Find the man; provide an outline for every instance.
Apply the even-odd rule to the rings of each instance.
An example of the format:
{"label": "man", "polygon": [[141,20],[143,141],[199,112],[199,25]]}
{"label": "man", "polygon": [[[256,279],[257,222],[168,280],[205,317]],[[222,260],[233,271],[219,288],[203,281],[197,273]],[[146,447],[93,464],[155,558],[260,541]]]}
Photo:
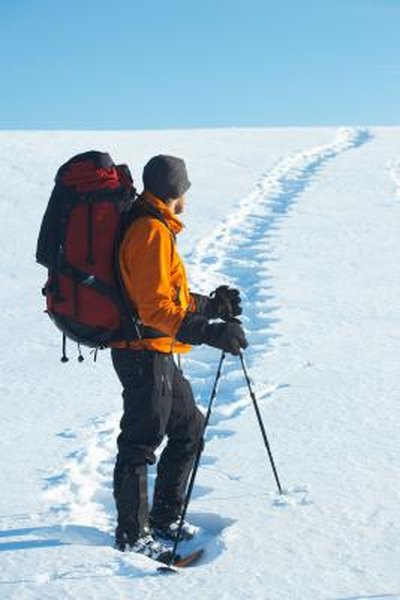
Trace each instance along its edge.
{"label": "man", "polygon": [[[196,405],[190,385],[174,362],[173,353],[188,353],[192,344],[206,344],[236,354],[248,346],[242,327],[236,322],[209,323],[209,319],[227,319],[241,313],[239,292],[222,285],[211,297],[190,293],[183,263],[177,251],[175,239],[183,226],[177,215],[184,211],[186,193],[190,186],[184,160],[172,156],[158,155],[149,160],[143,171],[144,191],[137,202],[136,217],[126,231],[119,253],[119,266],[126,291],[143,324],[143,337],[139,340],[114,344],[112,351],[112,362],[123,387],[124,409],[118,441],[118,453],[114,473],[114,494],[117,511],[116,546],[122,551],[130,549],[167,562],[171,552],[160,539],[174,539],[183,503],[186,486],[197,450],[202,440],[204,417]],[[158,464],[152,508],[149,515],[147,491],[147,465],[156,463],[155,451],[166,434],[169,438]],[[187,538],[193,536],[193,528],[186,522],[181,535]]]}

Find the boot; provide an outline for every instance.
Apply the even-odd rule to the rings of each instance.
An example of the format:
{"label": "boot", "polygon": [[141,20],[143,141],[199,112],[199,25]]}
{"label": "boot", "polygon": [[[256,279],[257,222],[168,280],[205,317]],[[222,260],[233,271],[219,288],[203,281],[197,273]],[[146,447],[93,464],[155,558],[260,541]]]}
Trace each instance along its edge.
{"label": "boot", "polygon": [[[164,532],[166,535],[159,535],[165,539],[175,539],[169,527],[174,528],[174,523],[179,522],[182,512],[185,498],[185,494],[197,447],[193,446],[190,453],[184,447],[183,451],[180,445],[169,442],[164,450],[158,463],[157,472],[157,476],[154,489],[153,505],[150,514],[150,524],[153,531],[158,534]],[[188,526],[185,534],[183,527],[181,534],[182,539],[189,539],[193,536],[195,531],[190,533],[190,528],[196,528],[187,524]]]}
{"label": "boot", "polygon": [[[180,522],[180,516],[177,520],[171,523],[158,526],[152,524],[151,529],[152,533],[154,537],[159,539],[171,541],[175,541],[176,539],[179,526]],[[196,526],[185,520],[184,519],[181,529],[179,540],[187,541],[192,539],[199,531],[199,527]]]}
{"label": "boot", "polygon": [[117,526],[115,534],[115,542],[116,548],[123,552],[128,551],[137,552],[161,562],[168,563],[172,556],[171,548],[155,540],[149,530],[147,486],[147,466],[133,466],[117,464],[114,471],[114,495],[117,511]]}
{"label": "boot", "polygon": [[[167,564],[169,564],[172,557],[172,548],[159,541],[156,540],[151,533],[140,536],[133,545],[129,545],[129,551],[142,554],[154,560]],[[175,560],[179,560],[181,558],[179,554],[175,554]]]}
{"label": "boot", "polygon": [[[149,519],[151,530],[154,536],[161,539],[175,541],[181,517],[183,506],[183,499],[168,500],[162,495],[156,483],[153,505]],[[180,536],[180,540],[191,540],[198,531],[199,528],[185,520],[182,526]]]}

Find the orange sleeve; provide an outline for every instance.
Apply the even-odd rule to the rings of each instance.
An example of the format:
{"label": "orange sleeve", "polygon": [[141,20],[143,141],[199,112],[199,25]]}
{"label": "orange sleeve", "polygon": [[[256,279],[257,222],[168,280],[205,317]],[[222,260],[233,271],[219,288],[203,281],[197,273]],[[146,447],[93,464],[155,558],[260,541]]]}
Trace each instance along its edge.
{"label": "orange sleeve", "polygon": [[174,302],[173,296],[175,291],[172,287],[170,277],[173,248],[173,241],[167,228],[160,221],[153,219],[143,218],[134,222],[127,234],[120,251],[120,264],[123,280],[129,296],[139,315],[144,325],[152,327],[171,337],[175,337],[187,310]]}

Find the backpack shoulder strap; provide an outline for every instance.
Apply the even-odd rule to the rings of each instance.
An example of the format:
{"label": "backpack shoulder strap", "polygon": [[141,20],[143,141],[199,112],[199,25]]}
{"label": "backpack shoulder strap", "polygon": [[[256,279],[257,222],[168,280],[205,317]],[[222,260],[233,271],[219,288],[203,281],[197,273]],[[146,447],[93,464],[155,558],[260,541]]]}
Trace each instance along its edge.
{"label": "backpack shoulder strap", "polygon": [[118,250],[127,230],[134,221],[140,217],[145,216],[158,219],[166,226],[175,242],[175,236],[171,230],[163,216],[153,207],[149,204],[139,195],[131,204],[130,206],[121,217],[120,224],[120,232],[118,236],[117,241],[114,260],[116,273],[122,300],[126,308],[134,318],[134,325],[137,332],[137,338],[157,338],[162,337],[166,334],[148,326],[144,326],[140,321],[138,314],[132,307],[127,291],[124,284],[120,267],[118,254]]}
{"label": "backpack shoulder strap", "polygon": [[148,216],[156,219],[163,223],[168,230],[175,243],[176,237],[165,218],[158,210],[145,200],[142,196],[138,196],[138,197],[131,205],[126,214],[123,227],[123,235],[132,223],[138,218],[144,216]]}

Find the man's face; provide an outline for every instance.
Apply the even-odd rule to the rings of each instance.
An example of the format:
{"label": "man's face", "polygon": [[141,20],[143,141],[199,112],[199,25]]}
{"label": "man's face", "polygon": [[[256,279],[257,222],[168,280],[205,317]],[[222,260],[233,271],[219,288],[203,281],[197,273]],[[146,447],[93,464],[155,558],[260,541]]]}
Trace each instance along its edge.
{"label": "man's face", "polygon": [[183,195],[173,201],[173,209],[174,213],[178,215],[182,213],[184,211],[186,199],[185,195]]}

